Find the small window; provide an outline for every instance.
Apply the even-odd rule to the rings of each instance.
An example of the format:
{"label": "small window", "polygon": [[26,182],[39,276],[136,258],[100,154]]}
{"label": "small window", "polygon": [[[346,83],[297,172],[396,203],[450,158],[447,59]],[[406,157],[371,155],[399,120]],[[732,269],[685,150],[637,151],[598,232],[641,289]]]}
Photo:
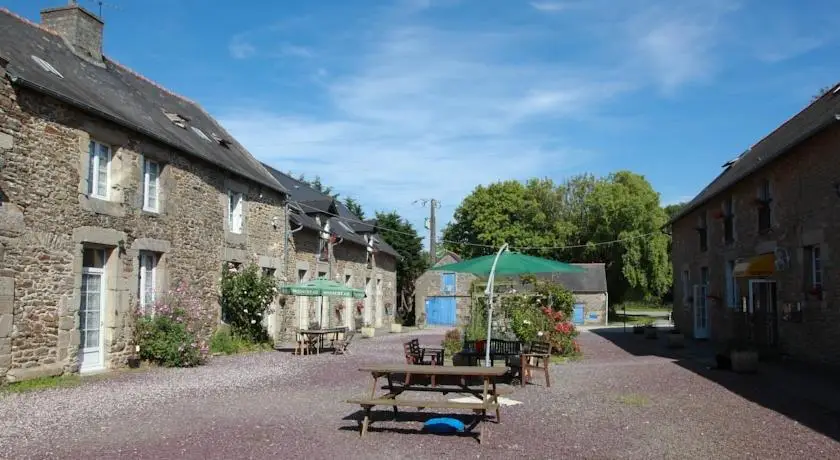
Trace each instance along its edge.
{"label": "small window", "polygon": [[213,141],[199,128],[194,126],[191,126],[192,131],[194,132],[200,137],[206,141],[211,142]]}
{"label": "small window", "polygon": [[727,245],[733,243],[735,239],[734,224],[734,210],[733,199],[730,195],[725,201],[723,207],[724,231],[724,241]]}
{"label": "small window", "polygon": [[807,271],[808,288],[811,290],[821,290],[823,280],[821,255],[820,246],[816,245],[806,247]]}
{"label": "small window", "polygon": [[351,281],[352,279],[351,275],[345,275],[344,285],[349,286],[351,285]]}
{"label": "small window", "polygon": [[708,267],[701,267],[701,285],[706,286],[708,286],[709,282],[709,271]]}
{"label": "small window", "polygon": [[771,205],[772,199],[770,183],[769,179],[764,179],[759,187],[757,200],[758,210],[758,229],[760,233],[764,233],[770,230],[772,224]]}
{"label": "small window", "polygon": [[243,197],[241,193],[232,191],[228,191],[228,227],[230,232],[239,234],[242,233],[243,221],[242,217]]}
{"label": "small window", "polygon": [[276,277],[275,276],[276,269],[272,268],[263,267],[262,270],[262,276],[272,278]]}
{"label": "small window", "polygon": [[139,268],[139,305],[141,312],[145,313],[153,306],[156,299],[157,285],[158,255],[152,252],[146,251],[140,251]]}
{"label": "small window", "polygon": [[89,144],[89,160],[88,191],[89,195],[101,199],[108,199],[110,187],[110,175],[111,153],[110,147],[97,141],[91,140]]}
{"label": "small window", "polygon": [[42,69],[59,77],[60,78],[64,78],[63,75],[48,62],[39,57],[32,55],[31,57]]}
{"label": "small window", "polygon": [[706,211],[703,211],[698,218],[698,224],[697,228],[699,240],[699,247],[701,252],[707,251],[708,247],[708,233],[707,218]]}
{"label": "small window", "polygon": [[682,294],[683,301],[686,305],[690,296],[690,279],[689,270],[684,270],[682,273]]}
{"label": "small window", "polygon": [[739,306],[739,295],[737,281],[734,275],[736,262],[734,261],[728,261],[726,264],[726,281],[727,303],[729,307],[737,309]]}
{"label": "small window", "polygon": [[144,160],[143,208],[143,210],[151,212],[159,212],[159,206],[160,164],[154,161],[148,160]]}

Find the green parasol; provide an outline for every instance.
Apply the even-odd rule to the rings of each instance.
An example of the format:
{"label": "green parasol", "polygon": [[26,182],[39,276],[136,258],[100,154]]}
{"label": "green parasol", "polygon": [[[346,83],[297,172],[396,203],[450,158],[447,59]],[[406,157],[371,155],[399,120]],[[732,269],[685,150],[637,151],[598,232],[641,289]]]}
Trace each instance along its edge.
{"label": "green parasol", "polygon": [[[487,340],[490,341],[493,305],[493,287],[495,275],[519,275],[526,274],[564,272],[568,273],[585,272],[584,268],[561,262],[508,251],[508,244],[504,244],[497,254],[485,256],[445,265],[433,267],[431,270],[453,272],[468,273],[488,278],[488,283],[485,292],[488,296]],[[490,346],[486,346],[485,366],[490,366]]]}
{"label": "green parasol", "polygon": [[281,286],[280,292],[284,294],[299,296],[303,296],[318,297],[322,296],[349,297],[360,299],[366,297],[365,290],[359,289],[351,288],[338,282],[323,278],[317,278],[313,280],[296,284]]}

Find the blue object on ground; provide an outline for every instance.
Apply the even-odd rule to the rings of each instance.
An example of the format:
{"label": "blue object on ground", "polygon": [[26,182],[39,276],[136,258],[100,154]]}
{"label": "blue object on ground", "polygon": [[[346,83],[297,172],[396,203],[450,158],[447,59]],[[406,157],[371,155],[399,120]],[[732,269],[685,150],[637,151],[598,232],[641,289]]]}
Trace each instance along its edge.
{"label": "blue object on ground", "polygon": [[463,432],[465,431],[465,427],[464,423],[457,419],[445,417],[443,418],[434,418],[425,422],[424,427],[425,430],[436,433],[442,433]]}

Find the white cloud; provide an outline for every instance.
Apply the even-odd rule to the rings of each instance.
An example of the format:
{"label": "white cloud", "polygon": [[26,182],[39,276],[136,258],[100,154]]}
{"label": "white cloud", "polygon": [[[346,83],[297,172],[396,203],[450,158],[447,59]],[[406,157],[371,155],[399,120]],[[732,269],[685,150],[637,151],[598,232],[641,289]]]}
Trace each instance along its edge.
{"label": "white cloud", "polygon": [[559,2],[542,1],[538,2],[531,2],[530,5],[535,9],[545,12],[557,12],[561,11],[566,10],[574,6],[574,4],[567,2]]}
{"label": "white cloud", "polygon": [[[433,197],[455,204],[479,185],[502,179],[534,177],[562,171],[569,173],[592,158],[594,153],[572,147],[569,140],[555,133],[530,129],[531,122],[584,116],[592,113],[628,86],[606,69],[588,69],[561,63],[522,63],[502,58],[502,49],[520,46],[516,33],[495,31],[489,34],[447,31],[423,27],[391,27],[356,60],[360,66],[349,73],[332,75],[326,86],[334,115],[318,119],[246,107],[234,108],[220,114],[220,122],[257,157],[283,171],[303,172],[310,177],[317,175],[343,194],[355,196],[372,209],[399,210],[419,227],[427,210],[410,204],[418,198]],[[441,210],[440,224],[446,223],[453,208]]]}
{"label": "white cloud", "polygon": [[240,37],[234,37],[231,41],[229,45],[229,51],[232,57],[236,59],[246,59],[252,57],[256,54],[256,48],[250,43],[246,41]]}
{"label": "white cloud", "polygon": [[280,49],[282,54],[289,56],[304,58],[311,58],[315,56],[314,52],[310,49],[306,47],[287,43],[282,44]]}

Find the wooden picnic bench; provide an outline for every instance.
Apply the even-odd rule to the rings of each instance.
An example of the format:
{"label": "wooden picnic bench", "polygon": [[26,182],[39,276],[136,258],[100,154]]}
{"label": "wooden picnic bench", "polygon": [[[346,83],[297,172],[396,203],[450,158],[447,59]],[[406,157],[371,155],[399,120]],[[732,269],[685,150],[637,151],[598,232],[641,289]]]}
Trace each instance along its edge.
{"label": "wooden picnic bench", "polygon": [[[495,367],[434,366],[410,364],[395,364],[361,367],[360,371],[370,373],[373,379],[370,397],[347,399],[346,403],[359,404],[364,411],[364,417],[360,429],[360,437],[366,435],[371,419],[371,409],[376,406],[392,406],[395,419],[398,414],[398,407],[413,407],[421,410],[425,408],[467,410],[472,410],[476,414],[473,421],[468,427],[468,431],[472,431],[477,425],[481,424],[478,437],[480,443],[484,438],[484,423],[487,419],[487,411],[495,411],[496,423],[500,423],[500,406],[498,400],[499,392],[496,387],[496,380],[507,372],[507,368]],[[468,393],[479,399],[475,402],[466,402],[412,399],[401,399],[397,397],[408,391],[434,391],[444,393]],[[415,384],[411,385],[411,376],[425,376],[433,378],[438,377],[436,384],[432,387]],[[468,377],[479,377],[483,379],[483,386],[481,390],[473,389],[465,384]],[[389,392],[376,397],[378,379],[385,377],[389,383],[385,388]],[[395,377],[402,377],[404,384],[395,384]]]}

